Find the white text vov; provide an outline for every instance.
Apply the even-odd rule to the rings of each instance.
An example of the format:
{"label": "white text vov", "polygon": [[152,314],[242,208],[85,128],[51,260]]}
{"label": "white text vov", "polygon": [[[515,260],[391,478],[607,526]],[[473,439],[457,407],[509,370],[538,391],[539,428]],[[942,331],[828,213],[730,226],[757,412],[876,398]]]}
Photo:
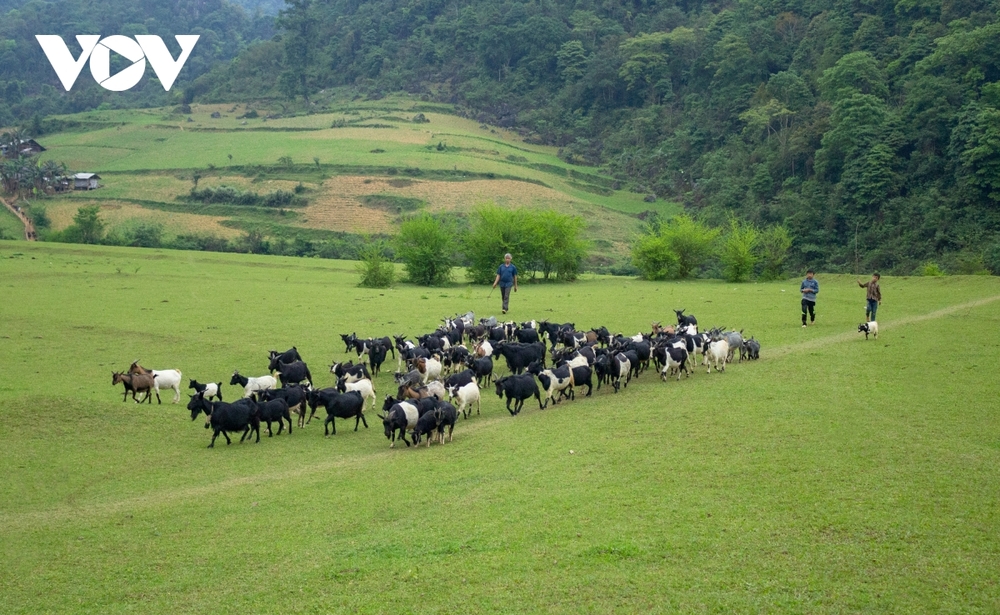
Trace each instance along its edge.
{"label": "white text vov", "polygon": [[[100,86],[111,91],[125,91],[135,86],[144,76],[147,58],[165,90],[169,91],[201,35],[175,35],[174,37],[181,49],[179,57],[174,60],[162,39],[154,35],[137,35],[133,38],[120,35],[114,35],[103,38],[98,35],[77,35],[76,39],[82,50],[79,58],[74,59],[62,37],[57,35],[36,35],[37,40],[65,89],[69,91],[74,84],[85,62],[89,59],[91,74]],[[112,50],[133,63],[114,75],[110,75],[110,54]]]}

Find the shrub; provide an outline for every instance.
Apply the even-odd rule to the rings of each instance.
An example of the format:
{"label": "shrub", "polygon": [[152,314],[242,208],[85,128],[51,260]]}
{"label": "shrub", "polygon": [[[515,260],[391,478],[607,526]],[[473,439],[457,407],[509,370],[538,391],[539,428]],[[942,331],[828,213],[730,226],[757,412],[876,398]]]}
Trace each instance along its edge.
{"label": "shrub", "polygon": [[446,221],[433,217],[427,212],[403,222],[396,240],[397,252],[405,267],[409,280],[416,284],[431,286],[443,285],[451,281],[452,255],[451,241],[453,234]]}
{"label": "shrub", "polygon": [[105,223],[98,216],[101,206],[95,205],[79,208],[73,218],[74,223],[59,233],[55,233],[49,236],[51,240],[73,243],[100,244],[104,236]]}
{"label": "shrub", "polygon": [[940,268],[938,264],[933,262],[927,262],[922,266],[921,271],[922,276],[929,276],[933,277],[946,275],[944,271]]}
{"label": "shrub", "polygon": [[666,238],[657,234],[643,234],[636,242],[632,249],[632,263],[639,271],[642,278],[649,280],[662,280],[676,278],[678,274],[679,260]]}
{"label": "shrub", "polygon": [[728,232],[723,238],[720,253],[720,260],[723,266],[725,279],[730,282],[743,282],[751,280],[758,259],[757,248],[760,233],[754,225],[740,222],[734,218],[730,220],[730,227]]}
{"label": "shrub", "polygon": [[560,279],[571,280],[577,277],[586,254],[586,243],[580,238],[585,225],[581,218],[547,210],[536,211],[525,208],[512,210],[499,207],[494,204],[485,204],[476,208],[471,215],[470,228],[463,241],[463,250],[469,263],[467,276],[472,283],[487,284],[494,280],[497,267],[505,253],[511,253],[514,264],[518,267],[520,280],[535,276],[535,272],[541,272],[546,280],[555,275]]}
{"label": "shrub", "polygon": [[696,273],[699,268],[707,262],[712,253],[713,244],[720,232],[716,229],[712,229],[685,215],[680,215],[673,218],[661,228],[661,234],[666,240],[678,260],[677,277],[686,278]]}
{"label": "shrub", "polygon": [[361,250],[359,256],[361,262],[357,265],[357,270],[360,276],[359,286],[370,288],[386,288],[392,286],[395,281],[395,269],[393,264],[385,255],[386,244],[382,241],[368,242]]}
{"label": "shrub", "polygon": [[1000,275],[1000,242],[996,242],[987,248],[984,254],[984,265],[991,271],[993,275]]}
{"label": "shrub", "polygon": [[29,215],[32,223],[36,229],[47,229],[51,227],[51,221],[47,214],[46,209],[42,206],[38,205],[30,206]]}
{"label": "shrub", "polygon": [[686,278],[691,276],[707,262],[713,251],[713,244],[720,232],[716,229],[712,229],[685,215],[679,215],[665,223],[661,223],[658,216],[652,216],[648,223],[648,229],[633,246],[632,261],[646,279]]}
{"label": "shrub", "polygon": [[784,279],[785,266],[792,243],[792,238],[787,228],[783,226],[772,226],[759,234],[760,256],[763,266],[760,278],[766,281]]}

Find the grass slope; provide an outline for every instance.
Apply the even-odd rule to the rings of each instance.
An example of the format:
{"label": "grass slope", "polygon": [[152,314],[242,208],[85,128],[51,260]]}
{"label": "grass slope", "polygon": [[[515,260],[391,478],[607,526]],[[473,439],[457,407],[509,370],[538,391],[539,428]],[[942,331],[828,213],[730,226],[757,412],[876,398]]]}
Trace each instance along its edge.
{"label": "grass slope", "polygon": [[[263,374],[265,351],[297,345],[322,386],[332,383],[322,366],[345,355],[338,334],[422,333],[456,311],[493,314],[499,300],[480,287],[358,289],[350,262],[0,242],[2,345],[6,359],[0,394],[6,428],[0,434],[1,591],[4,612],[464,612],[935,612],[992,613],[1000,609],[998,585],[1000,421],[994,411],[1000,383],[990,375],[1000,355],[1000,285],[994,277],[884,278],[881,340],[866,342],[853,331],[863,311],[863,295],[850,278],[820,275],[819,325],[803,330],[798,324],[798,281],[734,286],[716,282],[657,284],[611,278],[586,279],[571,285],[526,285],[512,298],[513,318],[545,318],[635,333],[685,307],[705,325],[739,326],[763,341],[762,360],[663,384],[648,372],[617,396],[608,390],[542,411],[530,405],[514,419],[487,390],[481,415],[459,423],[453,444],[389,451],[375,415],[357,433],[340,421],[336,437],[322,438],[321,423],[258,443],[206,448],[210,435],[181,406],[122,404],[109,374],[138,358],[151,367],[180,367],[186,379],[226,380],[233,369]],[[382,395],[391,389],[385,375],[375,383]]]}
{"label": "grass slope", "polygon": [[[305,217],[287,223],[292,226],[359,232],[387,232],[398,226],[399,217],[363,204],[366,197],[420,199],[433,211],[467,211],[476,204],[492,200],[501,205],[555,208],[580,215],[589,221],[588,237],[612,243],[623,254],[640,224],[634,215],[652,209],[668,217],[679,209],[673,202],[644,203],[643,195],[613,189],[614,181],[593,168],[571,165],[558,158],[556,148],[526,144],[515,134],[453,115],[450,107],[395,97],[375,102],[335,101],[333,112],[286,118],[241,118],[247,109],[243,106],[193,105],[191,114],[181,115],[166,109],[90,112],[56,118],[65,131],[44,136],[47,157],[66,162],[71,169],[101,173],[103,188],[96,194],[73,193],[49,200],[57,230],[85,200],[98,198],[110,206],[122,205],[130,215],[138,208],[146,209],[171,232],[189,232],[192,223],[166,213],[177,209],[176,197],[187,193],[197,171],[208,185],[254,183],[249,188],[263,193],[275,189],[273,185],[301,182],[310,189],[311,206]],[[384,186],[395,177],[410,179],[411,186]],[[206,219],[205,230],[216,230],[220,220]],[[425,115],[426,123],[412,122],[417,113]],[[292,165],[277,163],[283,156],[292,159]],[[359,178],[375,185],[358,185]]]}

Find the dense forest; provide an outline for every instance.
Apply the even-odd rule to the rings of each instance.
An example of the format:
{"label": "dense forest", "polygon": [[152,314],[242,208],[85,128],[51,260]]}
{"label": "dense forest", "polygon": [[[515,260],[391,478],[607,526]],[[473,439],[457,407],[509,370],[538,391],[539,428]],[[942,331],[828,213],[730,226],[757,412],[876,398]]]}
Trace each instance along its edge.
{"label": "dense forest", "polygon": [[[719,228],[736,219],[763,227],[784,226],[793,238],[791,264],[846,271],[858,266],[907,273],[933,259],[955,272],[1000,271],[1000,25],[996,0],[789,0],[718,2],[691,0],[644,1],[538,0],[486,2],[459,0],[289,0],[275,22],[275,36],[267,38],[268,19],[248,17],[238,6],[208,1],[163,5],[144,2],[123,7],[120,21],[97,29],[124,32],[128,24],[159,34],[168,23],[172,32],[206,28],[205,11],[217,16],[214,42],[204,41],[178,82],[187,97],[205,101],[277,97],[315,109],[312,99],[326,88],[346,86],[373,98],[398,90],[452,103],[478,120],[521,130],[530,140],[557,145],[566,161],[607,167],[627,188],[681,201],[693,217]],[[17,104],[55,112],[35,99],[13,104],[19,91],[9,74],[51,74],[40,52],[17,52],[45,20],[57,22],[59,34],[81,29],[72,19],[54,18],[51,4],[30,2],[0,25],[0,55],[0,72],[7,117],[24,118]]]}
{"label": "dense forest", "polygon": [[530,131],[531,138],[561,146],[566,160],[605,165],[633,189],[683,201],[691,214],[720,227],[732,216],[761,225],[785,224],[794,239],[793,262],[842,271],[856,266],[908,272],[930,258],[946,262],[953,271],[1000,270],[1000,44],[997,4],[986,0],[878,0],[701,2],[694,0],[614,2],[550,0],[499,3],[446,0],[290,0],[279,19],[280,37],[254,48],[212,76],[212,97],[244,94],[252,63],[280,72],[274,93],[307,98],[326,87],[351,85],[370,95],[403,90],[457,103],[482,120]]}

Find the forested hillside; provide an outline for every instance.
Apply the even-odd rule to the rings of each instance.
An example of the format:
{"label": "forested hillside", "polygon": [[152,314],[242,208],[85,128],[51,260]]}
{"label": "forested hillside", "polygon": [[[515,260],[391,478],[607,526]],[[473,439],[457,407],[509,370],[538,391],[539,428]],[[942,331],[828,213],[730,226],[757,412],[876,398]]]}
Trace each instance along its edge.
{"label": "forested hillside", "polygon": [[606,165],[632,188],[680,200],[701,218],[718,225],[731,215],[762,224],[785,223],[793,235],[795,261],[830,269],[853,269],[859,256],[863,266],[909,272],[925,259],[945,260],[953,270],[1000,269],[997,239],[1000,228],[1000,35],[996,3],[983,0],[834,1],[776,0],[769,2],[589,2],[585,1],[469,2],[442,0],[290,1],[279,21],[281,38],[249,50],[223,71],[205,77],[199,89],[218,99],[248,94],[246,83],[264,86],[275,72],[281,73],[271,90],[274,95],[308,97],[330,86],[352,85],[369,95],[405,90],[464,105],[483,121],[529,130],[532,138],[562,146],[567,160]]}
{"label": "forested hillside", "polygon": [[[323,90],[344,85],[369,98],[400,90],[455,104],[479,121],[517,129],[536,142],[559,145],[565,161],[605,166],[620,179],[621,187],[683,202],[688,211],[709,224],[723,226],[731,216],[763,226],[785,224],[794,239],[792,263],[839,271],[859,267],[909,272],[931,259],[954,271],[1000,270],[1000,29],[996,0],[903,0],[724,2],[685,0],[614,2],[543,0],[494,2],[447,0],[288,0],[270,36],[270,22],[220,0],[163,3],[107,1],[42,3],[35,0],[7,14],[0,27],[0,124],[94,106],[108,95],[84,78],[71,94],[63,94],[32,37],[36,32],[205,33],[174,89],[175,99],[223,102],[275,98],[290,109],[323,109]],[[133,104],[165,104],[162,89],[146,80],[126,99]]]}

